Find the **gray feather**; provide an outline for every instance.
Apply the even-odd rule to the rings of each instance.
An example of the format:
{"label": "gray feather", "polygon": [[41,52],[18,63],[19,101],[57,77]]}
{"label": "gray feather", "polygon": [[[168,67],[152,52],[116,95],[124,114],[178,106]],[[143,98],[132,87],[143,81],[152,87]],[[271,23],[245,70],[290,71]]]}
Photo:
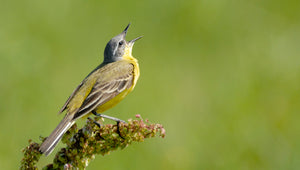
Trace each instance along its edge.
{"label": "gray feather", "polygon": [[46,139],[42,144],[40,147],[40,151],[46,155],[46,156],[50,154],[58,143],[66,131],[76,122],[72,120],[72,117],[74,116],[69,116],[69,114],[64,117],[64,118],[54,130]]}

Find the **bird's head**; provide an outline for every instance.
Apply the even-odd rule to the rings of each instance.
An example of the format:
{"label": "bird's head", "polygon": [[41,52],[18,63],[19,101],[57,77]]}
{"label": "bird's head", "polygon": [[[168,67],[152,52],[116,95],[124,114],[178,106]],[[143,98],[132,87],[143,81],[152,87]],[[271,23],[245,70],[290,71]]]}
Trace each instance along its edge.
{"label": "bird's head", "polygon": [[107,44],[105,48],[104,55],[104,62],[107,63],[117,61],[123,59],[124,56],[131,56],[131,54],[132,48],[136,40],[137,40],[143,37],[141,36],[129,41],[126,41],[125,39],[127,32],[128,29],[130,25],[129,23],[128,26],[125,28],[123,32],[116,36],[111,39]]}

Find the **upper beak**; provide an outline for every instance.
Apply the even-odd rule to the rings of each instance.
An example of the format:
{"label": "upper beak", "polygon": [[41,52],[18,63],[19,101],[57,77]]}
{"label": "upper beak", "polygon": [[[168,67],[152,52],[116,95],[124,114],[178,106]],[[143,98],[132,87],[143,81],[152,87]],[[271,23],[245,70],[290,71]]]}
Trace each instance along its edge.
{"label": "upper beak", "polygon": [[122,34],[124,39],[125,39],[128,29],[131,23],[129,23],[122,33],[120,34]]}
{"label": "upper beak", "polygon": [[133,46],[133,45],[135,42],[136,41],[142,38],[144,36],[140,36],[136,38],[132,40],[131,40],[128,42],[129,46]]}

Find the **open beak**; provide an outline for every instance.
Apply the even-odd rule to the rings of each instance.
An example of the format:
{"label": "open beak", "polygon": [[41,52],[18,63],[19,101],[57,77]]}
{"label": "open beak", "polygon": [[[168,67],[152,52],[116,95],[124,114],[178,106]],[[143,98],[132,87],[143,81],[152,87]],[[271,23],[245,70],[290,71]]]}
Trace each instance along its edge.
{"label": "open beak", "polygon": [[[144,36],[140,36],[132,40],[128,41],[128,45],[131,47],[134,45],[135,41],[136,41],[143,37]],[[131,24],[132,23],[129,23],[122,33],[121,33],[123,37],[123,39],[125,39],[128,29]]]}

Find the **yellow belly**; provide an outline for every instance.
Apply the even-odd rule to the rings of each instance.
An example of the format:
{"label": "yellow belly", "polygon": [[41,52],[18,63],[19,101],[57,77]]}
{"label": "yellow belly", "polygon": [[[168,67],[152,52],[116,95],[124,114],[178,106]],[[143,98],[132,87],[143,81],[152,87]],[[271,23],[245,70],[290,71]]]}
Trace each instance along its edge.
{"label": "yellow belly", "polygon": [[139,66],[136,59],[132,57],[130,57],[125,58],[125,59],[134,65],[134,69],[133,73],[134,79],[133,77],[133,82],[132,86],[128,89],[125,90],[116,96],[112,99],[107,102],[106,103],[99,106],[95,109],[97,113],[102,113],[107,110],[113,107],[126,97],[134,88],[138,79],[140,74],[139,70]]}

